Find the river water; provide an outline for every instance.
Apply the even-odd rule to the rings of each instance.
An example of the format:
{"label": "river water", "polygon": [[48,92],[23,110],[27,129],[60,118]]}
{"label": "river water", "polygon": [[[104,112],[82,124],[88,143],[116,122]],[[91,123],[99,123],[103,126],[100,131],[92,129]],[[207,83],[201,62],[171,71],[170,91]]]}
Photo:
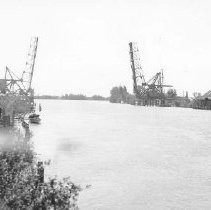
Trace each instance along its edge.
{"label": "river water", "polygon": [[117,104],[111,104],[107,102],[83,101],[40,100],[43,109],[41,113],[42,123],[38,125],[31,125],[36,150],[42,159],[51,159],[51,164],[47,169],[46,173],[52,175],[56,174],[61,177],[70,176],[72,181],[82,186],[91,185],[91,187],[81,192],[79,198],[79,206],[81,210],[123,210],[162,209],[191,209],[211,209],[211,111],[176,108],[145,107]]}

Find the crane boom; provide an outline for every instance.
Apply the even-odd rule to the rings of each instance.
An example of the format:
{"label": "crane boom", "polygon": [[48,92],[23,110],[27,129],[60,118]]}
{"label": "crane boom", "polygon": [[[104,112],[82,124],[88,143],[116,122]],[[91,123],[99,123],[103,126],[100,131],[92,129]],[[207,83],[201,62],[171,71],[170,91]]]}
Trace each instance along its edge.
{"label": "crane boom", "polygon": [[[129,45],[130,60],[132,72],[133,74],[133,90],[136,96],[141,97],[139,96],[144,94],[137,90],[140,86],[144,87],[146,84],[146,83],[142,68],[140,64],[140,60],[139,51],[136,43],[132,42],[130,42]],[[142,88],[142,92],[145,92],[144,88]]]}
{"label": "crane boom", "polygon": [[26,68],[26,69],[24,72],[23,70],[22,79],[25,89],[25,91],[28,92],[31,90],[31,86],[34,70],[35,61],[37,53],[38,41],[38,37],[32,37],[31,40],[29,51],[27,55]]}

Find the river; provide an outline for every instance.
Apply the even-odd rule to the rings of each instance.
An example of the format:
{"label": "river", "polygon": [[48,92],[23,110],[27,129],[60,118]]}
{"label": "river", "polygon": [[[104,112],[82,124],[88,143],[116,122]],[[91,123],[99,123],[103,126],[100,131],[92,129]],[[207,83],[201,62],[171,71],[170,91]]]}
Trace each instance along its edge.
{"label": "river", "polygon": [[35,147],[41,158],[46,159],[51,159],[51,165],[46,169],[47,174],[63,177],[70,176],[72,181],[82,186],[91,185],[91,187],[81,192],[79,198],[79,206],[81,210],[126,210],[159,209],[163,210],[168,209],[211,209],[211,111],[177,108],[144,107],[121,104],[113,104],[106,102],[84,101],[41,100],[36,102],[42,104],[42,110],[41,115],[42,121],[40,125],[31,125]]}

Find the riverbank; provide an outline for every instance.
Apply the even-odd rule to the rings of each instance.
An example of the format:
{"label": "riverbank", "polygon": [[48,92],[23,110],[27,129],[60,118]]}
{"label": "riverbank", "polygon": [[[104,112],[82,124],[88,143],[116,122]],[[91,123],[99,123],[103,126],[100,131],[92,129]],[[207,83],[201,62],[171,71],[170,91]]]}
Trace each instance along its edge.
{"label": "riverbank", "polygon": [[46,181],[44,177],[45,163],[38,159],[37,155],[33,147],[33,143],[31,140],[32,133],[27,128],[23,134],[17,129],[11,128],[4,131],[4,135],[1,136],[0,154],[0,205],[5,207],[2,209],[38,209],[40,208],[73,209],[77,208],[77,202],[78,194],[81,189],[80,187],[71,182],[69,178],[64,178],[62,181],[55,178],[50,178]]}

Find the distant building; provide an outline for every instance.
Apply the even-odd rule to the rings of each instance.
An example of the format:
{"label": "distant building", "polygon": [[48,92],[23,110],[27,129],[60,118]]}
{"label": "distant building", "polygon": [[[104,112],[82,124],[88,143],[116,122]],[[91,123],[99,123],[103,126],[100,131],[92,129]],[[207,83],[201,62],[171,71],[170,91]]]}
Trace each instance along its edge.
{"label": "distant building", "polygon": [[210,90],[207,92],[202,96],[200,96],[194,100],[193,104],[193,108],[198,109],[200,109],[211,110],[211,90]]}
{"label": "distant building", "polygon": [[169,107],[190,107],[190,103],[191,101],[188,96],[188,92],[186,92],[185,96],[176,96],[178,95],[172,96],[168,96],[164,99],[166,100],[163,100],[163,105]]}

